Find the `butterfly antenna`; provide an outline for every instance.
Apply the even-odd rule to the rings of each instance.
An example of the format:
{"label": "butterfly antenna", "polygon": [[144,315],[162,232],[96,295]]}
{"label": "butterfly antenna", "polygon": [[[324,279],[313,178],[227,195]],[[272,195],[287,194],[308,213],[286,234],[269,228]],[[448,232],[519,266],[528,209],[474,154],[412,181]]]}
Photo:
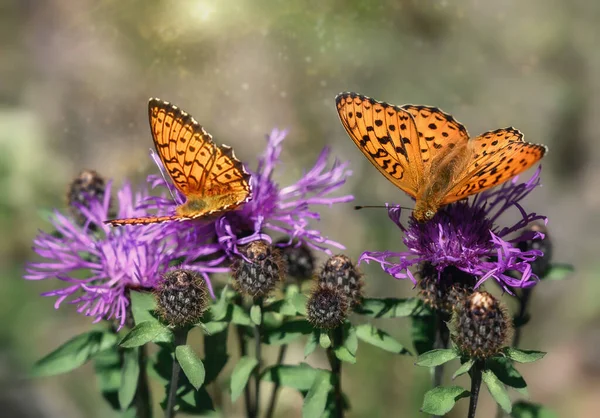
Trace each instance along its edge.
{"label": "butterfly antenna", "polygon": [[367,208],[384,208],[399,207],[399,208],[412,211],[414,209],[410,208],[401,206],[391,205],[387,206],[383,205],[358,205],[354,206],[355,211],[356,210],[359,210]]}

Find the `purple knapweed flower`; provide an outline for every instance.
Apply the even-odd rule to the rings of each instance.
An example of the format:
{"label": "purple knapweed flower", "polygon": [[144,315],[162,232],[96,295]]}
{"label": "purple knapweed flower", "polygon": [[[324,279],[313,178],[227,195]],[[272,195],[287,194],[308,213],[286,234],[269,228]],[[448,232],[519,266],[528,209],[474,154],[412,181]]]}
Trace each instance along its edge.
{"label": "purple knapweed flower", "polygon": [[[420,223],[410,218],[406,228],[400,221],[401,208],[397,207],[388,208],[389,217],[405,234],[403,241],[407,248],[404,252],[385,251],[381,252],[363,252],[358,262],[377,261],[385,272],[398,279],[409,278],[414,284],[418,283],[409,268],[425,264],[433,266],[438,271],[438,281],[445,267],[452,266],[475,277],[477,281],[475,289],[489,278],[496,280],[503,289],[510,293],[512,288],[524,288],[534,286],[538,278],[532,271],[530,263],[544,254],[538,250],[521,251],[514,245],[522,240],[538,238],[543,239],[543,233],[530,231],[511,238],[509,236],[522,229],[530,223],[537,220],[548,221],[544,216],[526,212],[519,202],[540,184],[541,166],[527,182],[519,184],[517,176],[496,189],[478,194],[470,201],[462,201],[445,206],[428,222]],[[501,228],[496,225],[497,219],[511,207],[516,207],[522,218],[513,225]],[[520,273],[520,278],[515,278],[510,275],[511,271]]]}
{"label": "purple knapweed flower", "polygon": [[[212,295],[212,290],[207,273],[224,270],[216,266],[223,260],[213,256],[219,252],[219,246],[207,243],[200,246],[197,241],[192,247],[178,236],[178,230],[167,225],[158,225],[111,227],[102,223],[109,218],[111,187],[109,182],[102,200],[91,198],[86,205],[79,205],[78,209],[85,221],[83,225],[55,210],[51,223],[56,232],[51,234],[42,232],[35,238],[33,250],[46,260],[28,264],[24,278],[30,280],[58,279],[67,286],[41,295],[56,297],[55,309],[65,301],[78,306],[77,311],[98,321],[112,319],[116,320],[120,328],[125,324],[129,302],[129,289],[153,289],[175,259],[179,268],[189,268],[200,272],[206,281]],[[147,197],[145,192],[133,192],[129,184],[125,184],[117,193],[118,210],[116,215],[120,218],[148,217],[148,212],[138,207]],[[197,262],[198,258],[210,255],[211,261]]]}
{"label": "purple knapweed flower", "polygon": [[[328,148],[323,149],[314,166],[295,183],[286,187],[280,187],[273,179],[274,171],[280,162],[279,158],[287,131],[274,130],[267,137],[267,148],[259,162],[256,170],[247,170],[251,173],[252,199],[236,210],[227,212],[214,220],[214,227],[218,242],[228,255],[240,255],[238,247],[257,240],[272,242],[271,234],[280,234],[288,237],[288,241],[276,245],[284,246],[305,244],[310,247],[331,254],[328,246],[344,249],[341,244],[325,237],[318,230],[310,228],[310,220],[320,220],[319,212],[312,207],[320,205],[328,206],[353,200],[352,195],[334,197],[330,195],[342,186],[351,172],[347,167],[349,163],[341,163],[335,160],[330,168],[327,167],[330,152]],[[163,178],[154,175],[149,179],[154,187],[159,185],[168,186],[174,199],[153,199],[150,205],[173,212],[176,206],[181,204],[186,198],[163,179],[167,177],[163,174]],[[207,224],[193,221],[186,228],[198,228]],[[159,159],[154,156],[155,161],[163,173],[164,169]]]}

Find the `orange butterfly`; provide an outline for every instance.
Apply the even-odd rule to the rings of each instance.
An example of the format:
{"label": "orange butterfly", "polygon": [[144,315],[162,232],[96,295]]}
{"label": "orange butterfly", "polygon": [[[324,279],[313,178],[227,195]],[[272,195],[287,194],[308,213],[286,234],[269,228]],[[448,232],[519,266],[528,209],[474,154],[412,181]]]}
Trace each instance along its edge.
{"label": "orange butterfly", "polygon": [[249,200],[251,196],[250,175],[239,160],[235,156],[231,147],[224,145],[217,146],[213,143],[212,138],[192,116],[172,104],[153,98],[148,103],[150,126],[156,149],[176,188],[186,197],[186,201],[176,208],[176,215],[138,218],[120,219],[105,221],[111,225],[149,224],[168,221],[194,219],[234,209]]}
{"label": "orange butterfly", "polygon": [[356,93],[341,93],[336,98],[337,109],[342,123],[351,138],[368,159],[391,182],[416,200],[413,216],[419,222],[430,220],[441,207],[500,184],[529,168],[541,159],[547,150],[545,146],[524,142],[522,133],[512,127],[486,132],[470,140],[466,129],[451,116],[434,107],[410,105],[396,106],[374,100]]}

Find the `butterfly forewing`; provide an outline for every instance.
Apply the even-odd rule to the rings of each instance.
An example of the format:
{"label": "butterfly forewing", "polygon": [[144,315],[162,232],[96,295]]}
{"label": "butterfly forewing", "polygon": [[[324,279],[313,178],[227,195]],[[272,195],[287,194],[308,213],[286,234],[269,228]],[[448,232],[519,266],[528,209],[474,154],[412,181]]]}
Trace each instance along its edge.
{"label": "butterfly forewing", "polygon": [[337,109],[341,121],[347,132],[353,141],[374,166],[389,180],[398,187],[410,195],[416,197],[419,182],[421,159],[418,147],[418,138],[416,129],[410,114],[397,107],[391,106],[354,93],[341,93],[336,98]]}

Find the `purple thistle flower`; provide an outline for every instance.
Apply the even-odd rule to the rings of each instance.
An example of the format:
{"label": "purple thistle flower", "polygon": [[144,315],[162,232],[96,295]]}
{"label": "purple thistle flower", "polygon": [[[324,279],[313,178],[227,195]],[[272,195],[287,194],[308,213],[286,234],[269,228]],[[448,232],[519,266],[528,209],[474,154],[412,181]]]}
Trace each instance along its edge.
{"label": "purple thistle flower", "polygon": [[[129,302],[128,293],[131,288],[153,289],[162,275],[168,270],[171,262],[177,259],[178,267],[196,270],[202,274],[212,295],[212,288],[207,273],[225,270],[217,267],[223,257],[203,263],[196,262],[199,257],[216,254],[219,246],[207,244],[191,246],[177,235],[178,230],[164,225],[155,225],[124,227],[111,227],[102,223],[108,219],[112,184],[108,184],[102,201],[91,199],[87,204],[77,207],[86,221],[82,227],[74,220],[56,211],[51,222],[57,234],[40,233],[35,239],[33,248],[45,261],[28,264],[24,278],[30,280],[57,279],[66,283],[66,287],[41,294],[58,298],[54,307],[58,309],[62,302],[69,299],[69,303],[79,305],[76,311],[95,318],[95,322],[113,318],[119,322],[119,328],[125,324]],[[128,183],[117,192],[118,207],[118,218],[145,217],[149,213],[138,205],[146,199],[145,191],[134,193]],[[82,279],[82,271],[88,272]]]}
{"label": "purple thistle flower", "polygon": [[[342,186],[351,172],[347,167],[348,163],[333,162],[332,168],[327,168],[330,151],[326,147],[321,153],[312,169],[305,173],[295,184],[281,188],[273,179],[274,170],[280,162],[279,158],[287,131],[274,130],[267,137],[267,147],[263,157],[259,159],[256,171],[248,170],[251,174],[252,196],[251,200],[238,209],[219,216],[214,223],[214,229],[219,243],[228,255],[241,255],[238,247],[257,240],[273,241],[269,234],[274,233],[284,234],[289,238],[287,242],[276,244],[282,246],[305,244],[310,247],[331,254],[327,246],[331,246],[343,249],[341,244],[322,235],[320,231],[310,228],[310,220],[320,220],[319,212],[311,208],[316,205],[330,205],[354,200],[352,195],[333,197],[329,195]],[[156,208],[165,209],[172,212],[176,206],[181,204],[186,199],[167,182],[162,178],[155,176],[150,177],[153,187],[161,185],[169,187],[174,200],[164,199],[155,199],[149,204]],[[155,161],[164,174],[164,170],[160,161],[154,156]]]}
{"label": "purple thistle flower", "polygon": [[[533,221],[540,220],[547,222],[546,217],[533,213],[527,213],[519,202],[540,184],[541,165],[533,176],[525,183],[518,183],[518,177],[491,191],[486,191],[477,195],[470,201],[463,201],[448,205],[441,209],[429,222],[419,223],[410,217],[407,228],[400,221],[401,208],[392,206],[388,210],[389,217],[405,234],[403,241],[409,251],[399,252],[388,251],[378,252],[364,252],[358,260],[368,262],[373,261],[378,262],[385,272],[398,279],[408,278],[416,285],[416,280],[409,268],[424,263],[430,263],[438,271],[438,281],[444,268],[453,266],[477,278],[476,288],[490,278],[495,279],[503,289],[510,293],[512,288],[526,288],[535,285],[539,277],[532,273],[530,263],[544,254],[538,250],[521,251],[514,244],[527,239],[543,238],[543,233],[528,231],[510,239],[507,236],[520,230]],[[520,220],[511,226],[500,228],[494,224],[510,207],[516,207],[521,216]],[[510,271],[521,272],[521,278],[517,279],[508,275]]]}

